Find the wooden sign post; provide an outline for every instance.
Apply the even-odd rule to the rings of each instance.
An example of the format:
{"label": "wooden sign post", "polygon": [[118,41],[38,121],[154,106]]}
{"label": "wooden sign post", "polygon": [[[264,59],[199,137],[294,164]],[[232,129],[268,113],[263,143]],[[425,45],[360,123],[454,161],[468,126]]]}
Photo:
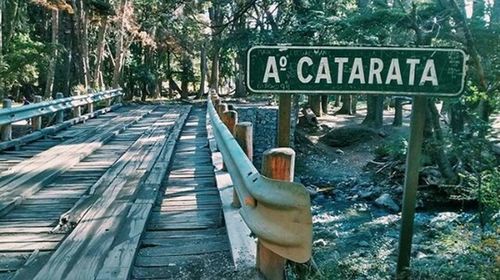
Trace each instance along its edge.
{"label": "wooden sign post", "polygon": [[290,147],[290,141],[291,135],[290,137],[291,123],[291,111],[292,99],[290,94],[282,93],[279,96],[279,101],[278,124],[278,132],[277,143],[278,147]]}
{"label": "wooden sign post", "polygon": [[463,92],[465,78],[466,56],[463,50],[440,48],[353,47],[318,46],[257,46],[250,48],[247,54],[247,75],[246,84],[250,92],[261,93],[274,93],[279,95],[278,147],[289,147],[290,132],[291,95],[295,93],[313,95],[338,94],[352,94],[413,96],[411,128],[406,164],[399,254],[396,274],[398,279],[409,279],[409,272],[411,247],[420,162],[427,97],[457,97]]}

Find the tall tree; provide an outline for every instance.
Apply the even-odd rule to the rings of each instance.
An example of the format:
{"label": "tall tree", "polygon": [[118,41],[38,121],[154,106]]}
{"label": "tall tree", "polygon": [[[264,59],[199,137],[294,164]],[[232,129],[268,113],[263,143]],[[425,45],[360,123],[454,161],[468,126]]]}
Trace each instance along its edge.
{"label": "tall tree", "polygon": [[59,29],[59,9],[52,9],[52,19],[51,42],[52,53],[51,55],[47,75],[47,80],[44,95],[46,99],[51,97],[53,92],[53,88],[55,71],[58,55]]}

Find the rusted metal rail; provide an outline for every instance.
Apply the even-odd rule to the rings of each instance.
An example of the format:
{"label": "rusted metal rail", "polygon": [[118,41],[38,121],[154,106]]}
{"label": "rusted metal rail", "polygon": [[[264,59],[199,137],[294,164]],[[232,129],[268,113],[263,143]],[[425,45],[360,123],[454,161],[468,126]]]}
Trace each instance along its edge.
{"label": "rusted metal rail", "polygon": [[270,179],[260,174],[241,148],[231,133],[221,120],[212,102],[212,98],[208,97],[208,111],[218,149],[222,154],[225,166],[229,172],[241,205],[240,214],[249,228],[258,238],[261,244],[278,255],[289,260],[300,263],[306,262],[311,258],[312,248],[312,217],[310,207],[310,197],[304,186],[298,183]]}

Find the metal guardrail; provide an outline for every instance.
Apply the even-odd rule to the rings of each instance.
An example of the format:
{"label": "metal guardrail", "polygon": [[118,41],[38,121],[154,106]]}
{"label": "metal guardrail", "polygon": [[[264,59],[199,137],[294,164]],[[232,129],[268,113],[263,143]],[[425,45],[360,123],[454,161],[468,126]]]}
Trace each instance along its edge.
{"label": "metal guardrail", "polygon": [[54,100],[31,104],[23,106],[5,109],[0,110],[0,125],[10,124],[19,121],[48,114],[89,104],[123,95],[120,88],[96,93],[86,95],[63,98]]}
{"label": "metal guardrail", "polygon": [[271,251],[287,259],[300,263],[306,262],[311,258],[312,250],[312,218],[310,206],[310,197],[303,184],[270,179],[260,174],[246,155],[228,129],[220,119],[209,96],[207,106],[217,146],[222,154],[223,160],[233,182],[241,204],[240,213],[243,219],[253,233],[258,237],[260,242]]}

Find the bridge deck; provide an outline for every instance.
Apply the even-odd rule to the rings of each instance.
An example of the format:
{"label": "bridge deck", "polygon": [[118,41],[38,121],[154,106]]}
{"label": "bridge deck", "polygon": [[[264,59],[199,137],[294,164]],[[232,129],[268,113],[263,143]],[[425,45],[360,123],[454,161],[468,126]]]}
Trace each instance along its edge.
{"label": "bridge deck", "polygon": [[60,132],[53,136],[24,146],[18,151],[2,151],[0,155],[0,279],[125,279],[129,276],[136,279],[167,278],[202,278],[210,266],[213,273],[223,273],[230,265],[230,253],[206,135],[204,108],[192,109],[188,106],[143,106],[125,108]]}

